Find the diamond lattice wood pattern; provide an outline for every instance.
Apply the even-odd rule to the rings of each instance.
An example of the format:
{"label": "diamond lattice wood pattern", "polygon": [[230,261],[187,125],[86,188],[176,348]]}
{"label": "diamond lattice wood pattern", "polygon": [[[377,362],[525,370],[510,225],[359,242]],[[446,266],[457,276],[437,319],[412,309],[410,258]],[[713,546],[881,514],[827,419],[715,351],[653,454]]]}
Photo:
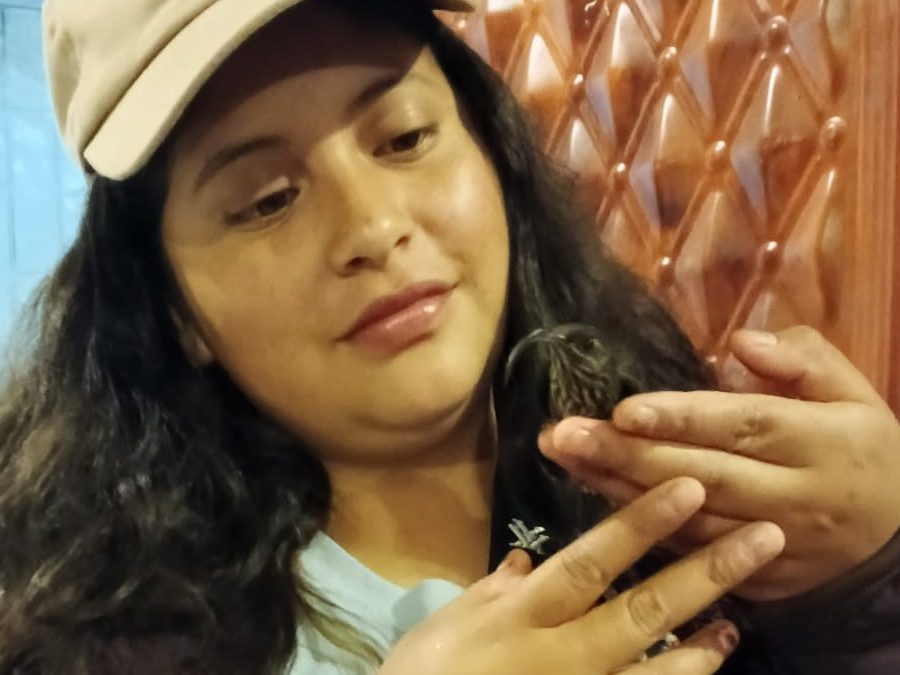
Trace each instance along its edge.
{"label": "diamond lattice wood pattern", "polygon": [[668,302],[695,343],[715,361],[727,382],[740,387],[754,386],[728,356],[726,344],[731,331],[743,326],[774,329],[800,323],[814,325],[840,346],[897,408],[900,403],[900,350],[891,350],[892,339],[900,335],[900,300],[892,268],[900,248],[897,196],[900,188],[900,2],[892,0],[481,0],[475,13],[446,18],[504,76],[532,114],[549,152],[578,173],[585,196],[595,211],[598,234],[613,251],[648,280]]}

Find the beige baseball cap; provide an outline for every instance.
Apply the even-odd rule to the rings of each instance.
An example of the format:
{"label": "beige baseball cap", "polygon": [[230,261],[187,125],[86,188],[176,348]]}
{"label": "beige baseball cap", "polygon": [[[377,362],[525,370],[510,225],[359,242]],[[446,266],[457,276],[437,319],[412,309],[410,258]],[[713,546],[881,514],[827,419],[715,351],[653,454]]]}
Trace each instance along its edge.
{"label": "beige baseball cap", "polygon": [[[145,164],[165,139],[200,88],[235,49],[272,18],[304,0],[44,0],[42,9],[44,52],[55,113],[65,144],[80,166],[117,181],[131,176]],[[473,7],[464,0],[420,0],[435,10],[468,11]]]}

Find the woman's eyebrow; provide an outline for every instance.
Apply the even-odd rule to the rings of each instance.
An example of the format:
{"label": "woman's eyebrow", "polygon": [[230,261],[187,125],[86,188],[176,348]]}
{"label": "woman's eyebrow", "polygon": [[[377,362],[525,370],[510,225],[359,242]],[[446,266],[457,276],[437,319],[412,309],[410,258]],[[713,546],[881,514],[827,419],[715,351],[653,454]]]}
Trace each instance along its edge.
{"label": "woman's eyebrow", "polygon": [[193,187],[193,194],[195,194],[219,172],[226,166],[247,155],[277,146],[285,144],[285,139],[279,136],[264,136],[235,144],[225,146],[217,151],[208,159],[199,173]]}
{"label": "woman's eyebrow", "polygon": [[410,81],[424,84],[433,88],[437,86],[436,82],[421,73],[414,71],[407,71],[388,74],[376,79],[363,88],[352,100],[348,106],[347,111],[351,117],[361,109],[375,101],[380,96],[401,83]]}
{"label": "woman's eyebrow", "polygon": [[[215,152],[205,163],[199,173],[193,187],[194,195],[219,172],[226,166],[247,155],[288,143],[282,136],[263,136],[223,147]],[[378,78],[366,85],[359,93],[354,96],[347,108],[348,115],[352,116],[376,100],[383,94],[405,81],[413,81],[433,88],[437,88],[437,83],[418,72],[397,72]]]}

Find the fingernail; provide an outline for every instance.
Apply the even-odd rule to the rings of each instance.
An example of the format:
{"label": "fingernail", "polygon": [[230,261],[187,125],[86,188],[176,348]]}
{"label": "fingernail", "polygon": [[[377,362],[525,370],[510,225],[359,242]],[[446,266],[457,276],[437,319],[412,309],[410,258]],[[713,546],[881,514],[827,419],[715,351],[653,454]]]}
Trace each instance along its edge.
{"label": "fingernail", "polygon": [[725,654],[729,654],[734,651],[739,643],[740,639],[739,633],[736,627],[732,624],[727,622],[717,631],[717,637],[722,650]]}
{"label": "fingernail", "polygon": [[746,340],[755,346],[764,347],[771,347],[778,344],[778,340],[777,336],[770,332],[755,330],[744,330],[743,332]]}
{"label": "fingernail", "polygon": [[702,502],[704,497],[704,491],[702,485],[694,479],[682,478],[672,479],[666,486],[665,493],[671,503],[679,507],[685,508]]}
{"label": "fingernail", "polygon": [[650,431],[654,426],[658,417],[656,410],[644,405],[640,405],[625,414],[621,420],[620,428],[624,430],[639,431]]}
{"label": "fingernail", "polygon": [[539,447],[543,452],[553,447],[553,434],[554,426],[544,426],[539,433],[537,441]]}
{"label": "fingernail", "polygon": [[525,573],[529,572],[530,561],[528,554],[520,549],[512,549],[504,558],[495,570],[495,572],[508,571],[517,571]]}
{"label": "fingernail", "polygon": [[783,550],[785,543],[784,535],[781,529],[773,523],[759,523],[750,529],[746,537],[745,541],[751,550],[753,559],[757,563],[770,560],[776,556]]}
{"label": "fingernail", "polygon": [[596,444],[592,437],[597,425],[587,421],[567,422],[563,421],[557,427],[554,439],[558,442],[553,445],[560,451],[567,454],[584,455],[590,454],[595,448]]}

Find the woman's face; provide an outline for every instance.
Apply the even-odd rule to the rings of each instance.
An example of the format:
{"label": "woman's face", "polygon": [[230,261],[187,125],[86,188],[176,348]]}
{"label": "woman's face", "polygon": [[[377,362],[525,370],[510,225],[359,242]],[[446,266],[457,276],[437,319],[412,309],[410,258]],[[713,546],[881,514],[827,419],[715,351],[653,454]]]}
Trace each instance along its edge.
{"label": "woman's face", "polygon": [[[216,74],[191,107],[173,140],[169,192],[163,219],[163,244],[191,310],[200,353],[207,352],[261,409],[286,425],[328,459],[376,461],[403,457],[450,434],[474,401],[485,400],[503,318],[509,254],[506,217],[496,173],[430,50],[391,29],[374,29],[321,2],[311,1],[280,17],[243,46]],[[393,315],[372,330],[348,337],[347,333],[371,302],[422,281],[436,281],[452,289],[405,316]]]}

